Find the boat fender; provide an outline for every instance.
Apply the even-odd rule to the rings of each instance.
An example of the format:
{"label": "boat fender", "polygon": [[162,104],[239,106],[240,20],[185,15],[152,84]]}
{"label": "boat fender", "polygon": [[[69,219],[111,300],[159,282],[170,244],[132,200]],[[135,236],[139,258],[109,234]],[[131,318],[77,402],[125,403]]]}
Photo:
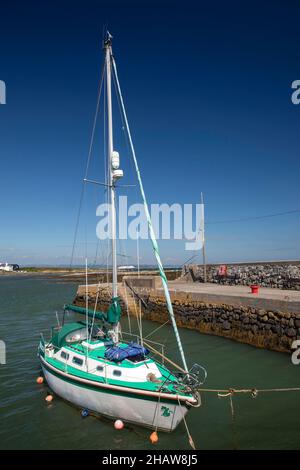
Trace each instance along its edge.
{"label": "boat fender", "polygon": [[44,380],[43,377],[39,376],[36,380],[36,383],[39,384],[43,384]]}
{"label": "boat fender", "polygon": [[84,418],[89,416],[89,410],[87,409],[83,409],[81,412],[81,416]]}
{"label": "boat fender", "polygon": [[114,423],[114,428],[117,430],[122,430],[124,428],[124,424],[123,421],[119,420],[116,420]]}
{"label": "boat fender", "polygon": [[156,444],[158,441],[159,440],[158,435],[156,431],[155,431],[151,433],[150,437],[150,441],[152,444]]}

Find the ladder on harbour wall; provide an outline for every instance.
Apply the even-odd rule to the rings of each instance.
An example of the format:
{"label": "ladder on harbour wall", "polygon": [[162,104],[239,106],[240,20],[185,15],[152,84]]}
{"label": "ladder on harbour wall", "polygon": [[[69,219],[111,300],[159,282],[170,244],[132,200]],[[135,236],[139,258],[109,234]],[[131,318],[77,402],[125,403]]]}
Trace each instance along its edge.
{"label": "ladder on harbour wall", "polygon": [[[147,307],[147,305],[143,298],[137,293],[133,287],[128,285],[125,280],[121,283],[118,283],[118,294],[129,313],[129,314],[134,316],[137,314],[139,307],[139,301],[141,302],[142,306]],[[99,284],[88,285],[88,296],[91,301],[95,299],[98,292],[99,296],[98,303],[100,304],[103,299],[102,294],[106,302],[111,296],[110,286],[108,284],[104,284],[99,286]],[[78,288],[76,296],[75,303],[77,305],[85,304],[86,286],[81,284]]]}
{"label": "ladder on harbour wall", "polygon": [[134,294],[124,282],[122,284],[118,285],[118,294],[121,298],[124,303],[129,314],[134,316],[137,314],[139,306]]}

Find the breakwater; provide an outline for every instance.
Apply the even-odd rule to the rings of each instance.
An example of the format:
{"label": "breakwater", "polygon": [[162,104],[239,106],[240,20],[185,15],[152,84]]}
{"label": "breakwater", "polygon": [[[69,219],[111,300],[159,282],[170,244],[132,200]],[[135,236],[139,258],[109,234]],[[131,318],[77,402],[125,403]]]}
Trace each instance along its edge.
{"label": "breakwater", "polygon": [[[296,291],[291,291],[288,296],[278,290],[272,289],[261,290],[259,296],[251,295],[246,287],[217,286],[213,285],[201,289],[199,285],[170,281],[170,293],[177,324],[181,327],[196,330],[202,333],[217,335],[258,347],[283,352],[291,352],[293,340],[300,339],[300,293]],[[133,316],[137,316],[137,304],[140,300],[143,318],[160,323],[168,322],[169,317],[163,292],[159,284],[159,279],[155,278],[150,286],[149,276],[143,283],[143,279],[128,276],[119,287],[119,293],[124,314],[128,313]],[[97,310],[107,310],[111,297],[110,288],[104,284],[89,286],[88,297],[90,303],[94,308],[97,290],[99,290]],[[75,299],[75,305],[85,306],[85,286],[80,286]]]}
{"label": "breakwater", "polygon": [[[220,264],[210,264],[206,266],[206,276],[207,282],[229,285],[243,285],[258,284],[263,287],[269,287],[290,290],[289,289],[300,290],[300,261],[288,262],[273,262],[230,264],[226,265],[226,274],[220,274]],[[181,276],[181,280],[196,282],[204,282],[204,270],[203,265],[197,264],[183,265]]]}
{"label": "breakwater", "polygon": [[[273,310],[257,308],[246,305],[234,305],[226,303],[218,303],[204,302],[177,294],[172,300],[176,321],[178,326],[197,330],[203,333],[212,334],[228,338],[262,348],[285,352],[290,352],[292,343],[295,339],[300,338],[300,315],[294,312],[284,312]],[[167,321],[168,315],[164,298],[156,295],[150,295],[147,300],[147,309],[143,308],[144,318],[161,323]]]}

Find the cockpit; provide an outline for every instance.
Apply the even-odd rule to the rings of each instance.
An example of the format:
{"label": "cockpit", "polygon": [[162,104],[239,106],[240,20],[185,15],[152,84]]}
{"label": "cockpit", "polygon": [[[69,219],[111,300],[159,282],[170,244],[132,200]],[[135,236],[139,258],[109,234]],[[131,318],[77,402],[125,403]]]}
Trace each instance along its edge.
{"label": "cockpit", "polygon": [[70,332],[65,338],[66,343],[73,343],[85,341],[88,339],[95,340],[102,340],[106,339],[106,334],[103,330],[103,329],[96,325],[92,325],[94,326],[88,328],[88,330],[86,327]]}

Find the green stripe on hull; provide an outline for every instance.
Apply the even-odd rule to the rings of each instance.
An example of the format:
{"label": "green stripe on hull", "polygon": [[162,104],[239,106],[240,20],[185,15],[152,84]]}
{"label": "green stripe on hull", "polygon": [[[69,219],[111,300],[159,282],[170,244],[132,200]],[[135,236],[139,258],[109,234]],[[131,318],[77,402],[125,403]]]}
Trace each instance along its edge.
{"label": "green stripe on hull", "polygon": [[[127,381],[114,379],[110,378],[105,382],[103,377],[99,376],[91,376],[91,374],[85,371],[73,367],[69,363],[66,368],[65,362],[61,361],[56,358],[46,358],[48,363],[57,369],[80,378],[87,380],[92,380],[95,382],[104,383],[111,385],[128,387],[129,385]],[[160,371],[163,381],[167,380],[169,382],[168,386],[170,393],[178,393],[185,396],[188,400],[192,398],[191,394],[187,394],[182,390],[175,390],[174,387],[177,383],[175,376],[168,371],[163,369],[159,364],[156,364]],[[130,387],[133,389],[138,389],[151,392],[158,392],[162,384],[158,384],[154,382],[146,381],[148,382],[130,382]],[[105,365],[112,365],[119,368],[121,366],[101,358],[98,364]],[[122,368],[133,368],[129,365],[125,366],[123,360]],[[74,349],[66,347],[66,350],[74,353]],[[148,359],[146,363],[156,363],[152,359]],[[76,354],[80,354],[83,355],[83,353],[79,353],[76,349]]]}
{"label": "green stripe on hull", "polygon": [[[128,398],[132,398],[144,400],[158,402],[158,397],[148,396],[150,395],[140,395],[133,392],[129,392],[120,390],[111,390],[103,387],[98,387],[92,384],[82,383],[68,375],[68,377],[60,374],[59,371],[55,371],[51,368],[44,362],[42,362],[42,366],[51,374],[60,379],[66,382],[71,384],[82,388],[91,390],[112,395],[124,396]],[[177,401],[173,399],[161,398],[160,402],[176,405]],[[188,408],[187,404],[181,401],[181,406],[185,406]]]}

